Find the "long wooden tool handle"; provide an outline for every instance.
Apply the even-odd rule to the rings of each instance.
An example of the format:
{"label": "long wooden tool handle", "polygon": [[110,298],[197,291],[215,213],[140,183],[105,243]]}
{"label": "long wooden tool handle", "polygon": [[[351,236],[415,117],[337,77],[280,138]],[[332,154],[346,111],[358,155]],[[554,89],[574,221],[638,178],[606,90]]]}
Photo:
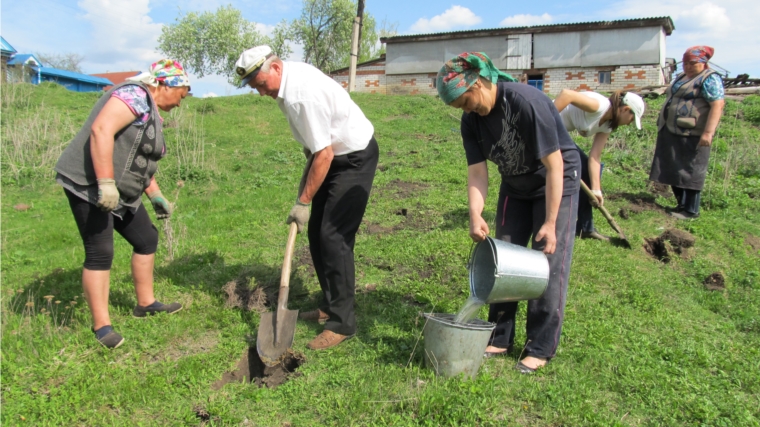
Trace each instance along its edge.
{"label": "long wooden tool handle", "polygon": [[627,238],[622,230],[619,226],[614,219],[605,208],[596,201],[596,197],[593,193],[583,181],[580,181],[581,187],[590,200],[588,201],[601,212],[608,222],[619,235],[623,240],[627,240]]}
{"label": "long wooden tool handle", "polygon": [[291,270],[292,258],[298,229],[297,225],[294,220],[290,225],[289,235],[285,251],[285,256],[281,272],[281,277],[278,301],[278,310],[286,310],[289,291],[289,281]]}

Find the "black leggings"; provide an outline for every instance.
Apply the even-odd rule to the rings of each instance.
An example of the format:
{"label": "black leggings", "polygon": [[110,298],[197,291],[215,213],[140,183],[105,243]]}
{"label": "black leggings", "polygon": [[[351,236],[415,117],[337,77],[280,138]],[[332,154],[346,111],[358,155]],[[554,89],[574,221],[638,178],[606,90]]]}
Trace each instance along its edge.
{"label": "black leggings", "polygon": [[113,231],[115,230],[133,246],[134,253],[142,255],[150,255],[156,252],[158,244],[158,231],[152,223],[146,210],[142,203],[134,214],[128,211],[124,215],[122,220],[110,213],[101,211],[98,207],[78,197],[67,190],[64,190],[68,200],[84,244],[85,254],[84,269],[101,271],[110,270],[114,256]]}

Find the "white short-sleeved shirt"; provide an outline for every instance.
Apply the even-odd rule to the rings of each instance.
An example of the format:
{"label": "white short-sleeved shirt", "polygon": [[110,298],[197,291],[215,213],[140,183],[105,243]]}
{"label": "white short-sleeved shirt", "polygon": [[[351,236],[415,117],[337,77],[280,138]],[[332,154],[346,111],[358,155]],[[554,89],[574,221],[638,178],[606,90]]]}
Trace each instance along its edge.
{"label": "white short-sleeved shirt", "polygon": [[599,121],[611,105],[607,97],[594,92],[578,92],[581,94],[596,99],[600,105],[596,112],[587,112],[571,104],[560,112],[564,125],[567,131],[577,130],[583,136],[589,136],[598,133],[605,133],[609,134],[612,130],[609,121],[600,127]]}
{"label": "white short-sleeved shirt", "polygon": [[347,91],[334,80],[309,64],[297,62],[283,62],[282,78],[277,98],[278,106],[287,118],[294,138],[312,153],[320,151],[331,145],[335,156],[338,156],[365,149],[374,133],[374,127],[350,97]]}

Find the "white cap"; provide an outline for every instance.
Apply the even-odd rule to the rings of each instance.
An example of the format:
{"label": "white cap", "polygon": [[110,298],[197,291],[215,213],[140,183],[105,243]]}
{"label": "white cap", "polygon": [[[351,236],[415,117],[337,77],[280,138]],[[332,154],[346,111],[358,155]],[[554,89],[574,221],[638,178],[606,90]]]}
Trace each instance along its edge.
{"label": "white cap", "polygon": [[242,53],[236,63],[236,74],[242,79],[239,87],[246,86],[251,79],[255,77],[263,64],[268,58],[272,56],[272,49],[266,45],[262,45],[247,50]]}
{"label": "white cap", "polygon": [[630,108],[633,113],[635,117],[635,124],[637,129],[642,129],[641,123],[641,119],[645,111],[645,103],[639,95],[629,92],[622,98],[622,103]]}

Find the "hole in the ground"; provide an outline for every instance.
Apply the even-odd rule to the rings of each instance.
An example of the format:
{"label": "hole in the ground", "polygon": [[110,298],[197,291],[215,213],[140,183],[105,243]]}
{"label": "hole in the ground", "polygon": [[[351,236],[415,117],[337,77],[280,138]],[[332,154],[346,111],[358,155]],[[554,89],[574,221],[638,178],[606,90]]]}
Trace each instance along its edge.
{"label": "hole in the ground", "polygon": [[715,272],[704,279],[703,283],[708,290],[725,290],[725,279],[723,275],[719,272]]}
{"label": "hole in the ground", "polygon": [[678,255],[683,258],[688,259],[690,255],[689,249],[695,245],[696,238],[687,232],[675,229],[668,229],[662,233],[660,237],[645,239],[644,249],[651,255],[664,263],[670,262],[673,256]]}
{"label": "hole in the ground", "polygon": [[237,365],[234,371],[224,373],[221,379],[215,382],[212,386],[213,389],[218,390],[226,384],[233,382],[238,382],[253,383],[260,387],[265,386],[269,388],[274,388],[282,384],[291,378],[301,375],[296,371],[305,361],[303,354],[294,352],[290,349],[285,353],[278,364],[271,367],[264,364],[261,360],[254,345],[246,350]]}

